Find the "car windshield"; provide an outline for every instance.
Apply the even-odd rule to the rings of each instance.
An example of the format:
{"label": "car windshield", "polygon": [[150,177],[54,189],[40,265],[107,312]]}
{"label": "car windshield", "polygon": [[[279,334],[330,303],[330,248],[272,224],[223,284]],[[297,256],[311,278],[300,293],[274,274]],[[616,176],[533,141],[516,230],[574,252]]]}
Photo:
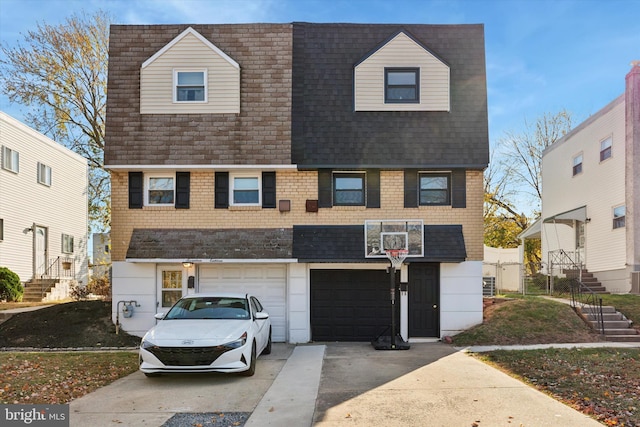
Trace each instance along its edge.
{"label": "car windshield", "polygon": [[248,302],[246,298],[223,297],[199,297],[197,298],[189,298],[178,301],[170,310],[163,319],[249,319],[249,313]]}

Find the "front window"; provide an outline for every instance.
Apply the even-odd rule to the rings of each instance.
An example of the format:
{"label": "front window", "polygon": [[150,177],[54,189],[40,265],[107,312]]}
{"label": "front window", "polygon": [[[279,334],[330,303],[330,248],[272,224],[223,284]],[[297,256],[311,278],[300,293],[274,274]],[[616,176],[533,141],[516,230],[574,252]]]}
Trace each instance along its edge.
{"label": "front window", "polygon": [[175,100],[178,102],[202,102],[206,101],[206,75],[205,71],[175,71]]}
{"label": "front window", "polygon": [[65,253],[70,254],[74,252],[74,240],[73,236],[65,234],[62,234],[62,252]]}
{"label": "front window", "polygon": [[363,206],[365,203],[365,173],[337,173],[333,175],[333,204],[337,206]]}
{"label": "front window", "polygon": [[425,173],[419,175],[419,205],[450,205],[450,183],[451,181],[450,174],[445,174]]}
{"label": "front window", "polygon": [[572,172],[573,176],[580,174],[582,171],[582,167],[583,157],[581,153],[573,158],[573,165]]}
{"label": "front window", "polygon": [[615,207],[613,210],[613,229],[621,228],[625,227],[626,207],[627,206],[618,206],[620,207]]}
{"label": "front window", "polygon": [[161,295],[162,307],[170,307],[176,303],[182,296],[182,270],[164,270],[162,273],[162,286]]}
{"label": "front window", "polygon": [[149,176],[147,179],[147,205],[174,205],[174,176]]}
{"label": "front window", "polygon": [[385,68],[385,103],[419,103],[419,68]]}
{"label": "front window", "polygon": [[44,164],[38,162],[38,168],[37,173],[38,179],[38,183],[48,186],[51,186],[51,168],[48,166]]}
{"label": "front window", "polygon": [[610,137],[600,142],[600,160],[601,162],[611,157],[612,155],[612,138]]}
{"label": "front window", "polygon": [[16,151],[9,148],[5,146],[2,151],[2,167],[7,170],[17,173],[19,172],[19,153]]}
{"label": "front window", "polygon": [[252,206],[256,205],[260,205],[260,178],[256,175],[245,176],[233,176],[231,182],[231,198],[232,196],[231,205],[248,205]]}

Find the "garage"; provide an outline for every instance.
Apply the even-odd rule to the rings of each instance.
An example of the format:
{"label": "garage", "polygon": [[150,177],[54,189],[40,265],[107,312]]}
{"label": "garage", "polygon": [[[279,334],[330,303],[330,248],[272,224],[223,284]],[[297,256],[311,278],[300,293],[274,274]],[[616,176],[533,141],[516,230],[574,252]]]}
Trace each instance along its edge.
{"label": "garage", "polygon": [[311,270],[310,277],[311,299],[310,297],[311,312],[310,316],[312,341],[370,341],[384,332],[391,322],[389,284],[389,274],[384,270]]}
{"label": "garage", "polygon": [[286,330],[287,321],[286,316],[286,265],[280,264],[222,264],[210,266],[199,266],[199,281],[198,292],[240,292],[253,294],[258,298],[269,314],[272,324],[272,340],[278,342],[283,342],[287,341]]}

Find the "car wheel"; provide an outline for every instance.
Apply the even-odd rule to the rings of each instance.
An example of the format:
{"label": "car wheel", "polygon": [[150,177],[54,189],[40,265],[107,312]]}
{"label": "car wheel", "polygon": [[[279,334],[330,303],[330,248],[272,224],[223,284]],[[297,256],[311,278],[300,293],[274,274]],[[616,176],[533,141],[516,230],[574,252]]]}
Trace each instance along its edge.
{"label": "car wheel", "polygon": [[266,355],[271,354],[272,348],[272,339],[271,335],[272,335],[271,327],[269,331],[268,341],[262,353],[262,354]]}
{"label": "car wheel", "polygon": [[241,372],[241,375],[246,376],[252,376],[255,374],[256,362],[257,355],[256,354],[256,348],[255,341],[252,346],[251,353],[251,358],[249,368],[245,371]]}

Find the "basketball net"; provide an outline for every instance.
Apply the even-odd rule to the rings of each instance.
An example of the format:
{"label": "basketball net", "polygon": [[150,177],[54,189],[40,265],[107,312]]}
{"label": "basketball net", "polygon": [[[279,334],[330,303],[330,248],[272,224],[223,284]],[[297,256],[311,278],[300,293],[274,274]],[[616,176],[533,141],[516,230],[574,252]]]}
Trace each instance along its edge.
{"label": "basketball net", "polygon": [[385,252],[387,256],[391,262],[393,268],[398,269],[402,264],[408,254],[408,250],[404,249],[386,249]]}

